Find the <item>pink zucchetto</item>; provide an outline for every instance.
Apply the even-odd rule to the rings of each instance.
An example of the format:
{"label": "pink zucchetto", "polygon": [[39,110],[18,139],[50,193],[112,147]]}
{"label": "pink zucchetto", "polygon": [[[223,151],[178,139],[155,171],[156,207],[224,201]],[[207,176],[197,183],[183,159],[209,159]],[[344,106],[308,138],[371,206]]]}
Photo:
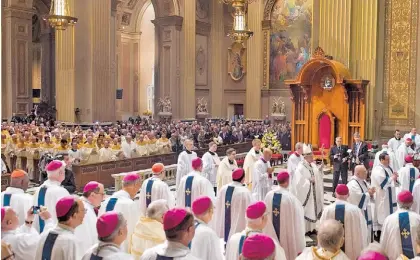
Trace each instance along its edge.
{"label": "pink zucchetto", "polygon": [[412,203],[413,201],[413,196],[411,192],[407,190],[404,190],[400,192],[397,197],[398,201],[402,203]]}
{"label": "pink zucchetto", "polygon": [[114,211],[110,211],[101,215],[98,219],[96,225],[98,236],[102,238],[106,237],[110,235],[114,232],[116,227],[117,227],[119,222],[118,213]]}
{"label": "pink zucchetto", "polygon": [[138,180],[140,178],[138,174],[134,173],[130,173],[126,175],[125,175],[123,179],[124,182],[132,182]]}
{"label": "pink zucchetto", "polygon": [[358,260],[388,260],[388,258],[382,254],[378,252],[373,251],[370,251],[366,252],[360,256],[359,256]]}
{"label": "pink zucchetto", "polygon": [[277,181],[279,182],[283,182],[289,179],[290,177],[289,173],[287,171],[283,171],[283,172],[278,173],[277,177]]}
{"label": "pink zucchetto", "polygon": [[411,142],[412,140],[412,139],[408,137],[408,139],[407,137],[405,141],[407,141]]}
{"label": "pink zucchetto", "polygon": [[46,167],[46,171],[51,171],[49,172],[54,171],[59,169],[63,167],[64,167],[64,163],[62,161],[56,160],[54,160],[50,162]]}
{"label": "pink zucchetto", "polygon": [[248,206],[248,207],[246,210],[246,217],[249,219],[257,219],[261,217],[265,214],[266,210],[266,206],[264,202],[260,201],[258,201]]}
{"label": "pink zucchetto", "polygon": [[405,162],[408,163],[413,163],[413,156],[409,155],[406,155],[405,158]]}
{"label": "pink zucchetto", "polygon": [[207,196],[201,196],[199,197],[193,201],[192,206],[192,211],[194,214],[195,215],[200,215],[206,212],[212,205],[212,200]]}
{"label": "pink zucchetto", "polygon": [[1,209],[1,222],[2,222],[5,216],[6,210],[3,206]]}
{"label": "pink zucchetto", "polygon": [[347,186],[348,185],[343,184],[339,184],[339,186],[338,184],[335,191],[337,193],[335,194],[342,195],[344,196],[349,194],[349,190]]}
{"label": "pink zucchetto", "polygon": [[84,193],[87,192],[91,191],[99,187],[99,183],[95,181],[91,181],[87,183],[84,187],[83,191]]}
{"label": "pink zucchetto", "polygon": [[262,234],[254,234],[256,235],[249,236],[244,242],[242,252],[242,256],[248,259],[264,259],[274,254],[275,249],[275,245],[273,241],[273,239],[266,235]]}
{"label": "pink zucchetto", "polygon": [[173,208],[165,213],[163,220],[164,231],[168,230],[172,229],[179,225],[185,218],[187,216],[187,212],[185,209],[179,208]]}
{"label": "pink zucchetto", "polygon": [[75,201],[75,198],[72,196],[66,196],[62,198],[56,203],[56,213],[57,217],[61,217],[66,215],[69,211],[73,205]]}
{"label": "pink zucchetto", "polygon": [[245,174],[244,170],[242,168],[239,168],[235,169],[232,173],[232,179],[235,180],[240,180]]}
{"label": "pink zucchetto", "polygon": [[201,158],[198,157],[198,158],[193,159],[192,162],[192,168],[195,170],[202,166],[203,163],[202,162]]}

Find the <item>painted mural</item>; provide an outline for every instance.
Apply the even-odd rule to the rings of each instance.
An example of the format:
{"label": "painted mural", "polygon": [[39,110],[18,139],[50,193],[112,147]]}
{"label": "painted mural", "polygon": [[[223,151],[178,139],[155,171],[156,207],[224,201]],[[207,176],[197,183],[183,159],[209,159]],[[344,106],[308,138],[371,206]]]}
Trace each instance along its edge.
{"label": "painted mural", "polygon": [[311,46],[312,12],[312,0],[277,0],[273,7],[271,15],[272,26],[270,38],[270,86],[282,85],[283,81],[289,79],[293,79],[310,57]]}

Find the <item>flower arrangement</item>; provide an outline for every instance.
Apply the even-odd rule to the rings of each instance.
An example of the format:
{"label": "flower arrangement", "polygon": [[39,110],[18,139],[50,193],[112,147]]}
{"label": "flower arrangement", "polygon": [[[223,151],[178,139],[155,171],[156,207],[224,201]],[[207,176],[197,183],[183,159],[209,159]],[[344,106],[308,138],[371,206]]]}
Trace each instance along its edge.
{"label": "flower arrangement", "polygon": [[143,115],[146,116],[151,116],[152,115],[152,111],[148,110],[147,110],[143,112]]}
{"label": "flower arrangement", "polygon": [[277,138],[276,134],[272,132],[266,132],[263,136],[262,140],[262,144],[264,148],[269,148],[274,153],[279,153],[281,150],[281,145]]}

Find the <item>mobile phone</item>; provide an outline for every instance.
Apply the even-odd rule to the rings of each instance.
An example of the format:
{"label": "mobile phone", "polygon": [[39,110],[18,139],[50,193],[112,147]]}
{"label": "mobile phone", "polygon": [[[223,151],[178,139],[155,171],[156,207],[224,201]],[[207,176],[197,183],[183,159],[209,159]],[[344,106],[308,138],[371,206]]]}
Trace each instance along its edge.
{"label": "mobile phone", "polygon": [[33,206],[32,211],[33,214],[38,214],[40,210],[40,206]]}

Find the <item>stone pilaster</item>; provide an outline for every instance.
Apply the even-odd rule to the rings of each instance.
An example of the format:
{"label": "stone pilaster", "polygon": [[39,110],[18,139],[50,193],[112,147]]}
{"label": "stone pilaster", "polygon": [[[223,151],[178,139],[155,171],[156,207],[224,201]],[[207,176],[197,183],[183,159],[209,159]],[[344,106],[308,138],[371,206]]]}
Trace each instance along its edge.
{"label": "stone pilaster", "polygon": [[22,114],[28,113],[32,107],[32,17],[33,13],[32,4],[32,0],[20,1],[14,0],[10,0],[2,4],[3,9],[2,11],[3,15],[2,34],[3,41],[2,52],[2,72],[4,79],[2,83],[2,117],[10,119],[13,113]]}

